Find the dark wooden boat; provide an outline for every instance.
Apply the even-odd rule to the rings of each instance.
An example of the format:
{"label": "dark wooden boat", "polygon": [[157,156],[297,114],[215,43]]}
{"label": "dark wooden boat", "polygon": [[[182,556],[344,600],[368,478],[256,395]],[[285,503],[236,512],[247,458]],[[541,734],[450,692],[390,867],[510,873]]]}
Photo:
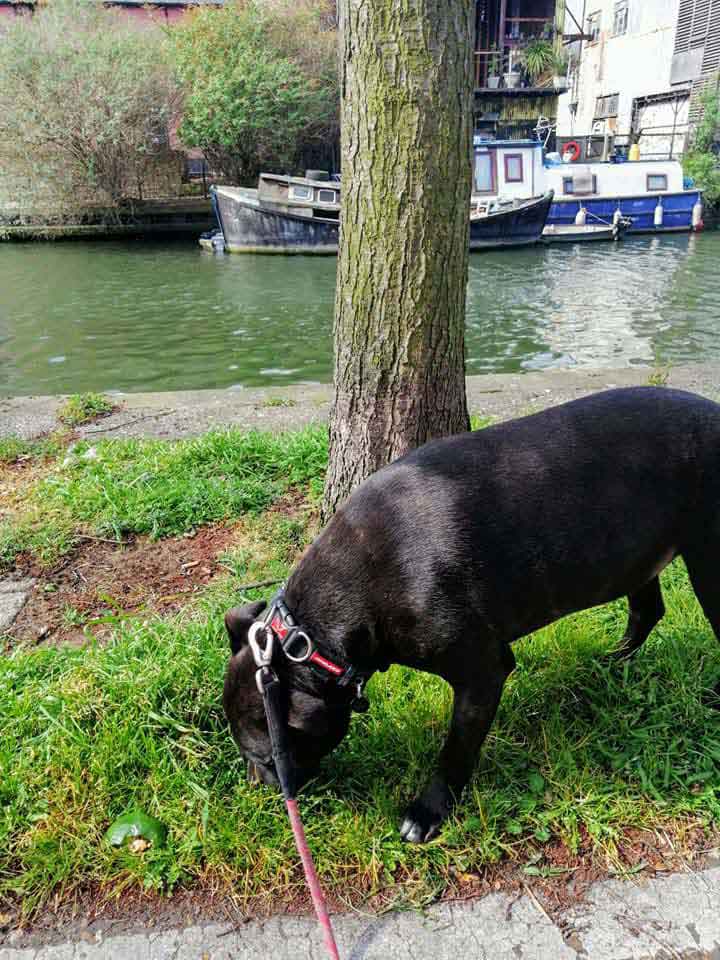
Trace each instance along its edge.
{"label": "dark wooden boat", "polygon": [[[211,187],[214,208],[227,251],[233,253],[336,254],[338,250],[340,203],[340,178],[331,179],[324,171],[308,171],[306,178],[261,173],[257,189],[221,186]],[[544,196],[501,204],[495,201],[493,205],[473,205],[470,218],[470,250],[533,244],[540,239],[554,194],[550,193]]]}
{"label": "dark wooden boat", "polygon": [[337,254],[340,206],[340,184],[321,171],[307,171],[314,176],[305,178],[261,173],[257,189],[217,186],[211,187],[218,222],[224,236],[226,251],[236,253]]}
{"label": "dark wooden boat", "polygon": [[537,243],[541,238],[554,195],[551,191],[543,196],[503,203],[497,201],[487,204],[480,203],[472,206],[470,218],[470,249],[474,250],[531,245]]}

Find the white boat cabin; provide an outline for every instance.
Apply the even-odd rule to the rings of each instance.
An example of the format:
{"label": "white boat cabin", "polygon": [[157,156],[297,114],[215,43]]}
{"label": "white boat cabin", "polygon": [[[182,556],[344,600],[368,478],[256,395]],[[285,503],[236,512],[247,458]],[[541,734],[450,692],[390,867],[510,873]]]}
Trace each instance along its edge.
{"label": "white boat cabin", "polygon": [[340,207],[340,184],[338,179],[328,177],[321,180],[284,175],[261,173],[259,177],[257,195],[260,204],[280,208],[294,215],[308,217],[320,217],[338,220]]}
{"label": "white boat cabin", "polygon": [[595,162],[589,163],[565,162],[557,155],[544,155],[543,144],[531,140],[510,141],[487,141],[476,137],[474,143],[473,182],[472,198],[474,205],[483,200],[529,198],[553,190],[556,202],[581,197],[638,197],[657,196],[666,193],[683,193],[684,179],[681,163],[672,160],[655,161]]}

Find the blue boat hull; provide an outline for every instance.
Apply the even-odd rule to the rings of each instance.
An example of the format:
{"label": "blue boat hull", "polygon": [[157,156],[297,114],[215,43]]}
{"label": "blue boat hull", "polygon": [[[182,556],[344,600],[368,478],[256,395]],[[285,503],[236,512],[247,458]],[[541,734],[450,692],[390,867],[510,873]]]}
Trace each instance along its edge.
{"label": "blue boat hull", "polygon": [[583,197],[582,199],[558,198],[552,204],[547,221],[548,225],[574,225],[576,216],[582,203],[587,212],[587,223],[591,224],[598,221],[612,222],[614,214],[619,206],[622,215],[631,219],[632,223],[626,232],[631,233],[656,233],[686,231],[692,230],[692,213],[694,205],[700,197],[700,193],[696,191],[685,191],[681,193],[662,194],[663,216],[663,226],[655,226],[654,217],[659,195],[639,197]]}

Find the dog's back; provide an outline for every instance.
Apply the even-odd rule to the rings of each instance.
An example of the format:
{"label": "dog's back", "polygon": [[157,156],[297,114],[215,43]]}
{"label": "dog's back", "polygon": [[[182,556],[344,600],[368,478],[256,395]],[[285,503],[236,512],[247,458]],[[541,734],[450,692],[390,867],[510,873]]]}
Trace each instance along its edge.
{"label": "dog's back", "polygon": [[308,553],[301,567],[314,567],[314,583],[323,583],[320,567],[338,585],[361,581],[373,608],[394,606],[416,613],[435,609],[452,619],[461,612],[488,628],[517,637],[567,613],[635,592],[679,553],[694,552],[697,542],[711,533],[720,542],[720,405],[689,393],[659,387],[611,390],[506,423],[428,443],[375,474],[352,495]]}

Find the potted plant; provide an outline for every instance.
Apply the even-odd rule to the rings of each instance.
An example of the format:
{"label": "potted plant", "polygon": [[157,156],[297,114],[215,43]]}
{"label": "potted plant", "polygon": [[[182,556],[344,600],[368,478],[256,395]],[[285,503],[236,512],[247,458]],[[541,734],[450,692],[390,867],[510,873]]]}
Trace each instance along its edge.
{"label": "potted plant", "polygon": [[487,80],[488,88],[494,90],[499,88],[500,81],[501,61],[501,56],[495,44],[493,45],[488,58],[488,76]]}
{"label": "potted plant", "polygon": [[543,79],[547,78],[554,69],[556,60],[556,54],[553,44],[548,40],[540,37],[532,39],[525,48],[522,55],[522,61],[530,82],[535,86]]}
{"label": "potted plant", "polygon": [[513,89],[517,88],[520,84],[522,64],[520,60],[514,62],[514,51],[511,51],[510,56],[510,67],[509,71],[503,75],[504,84],[506,88]]}
{"label": "potted plant", "polygon": [[567,75],[569,64],[568,58],[564,51],[556,51],[554,62],[553,85],[556,91],[562,91],[568,90],[568,85]]}

